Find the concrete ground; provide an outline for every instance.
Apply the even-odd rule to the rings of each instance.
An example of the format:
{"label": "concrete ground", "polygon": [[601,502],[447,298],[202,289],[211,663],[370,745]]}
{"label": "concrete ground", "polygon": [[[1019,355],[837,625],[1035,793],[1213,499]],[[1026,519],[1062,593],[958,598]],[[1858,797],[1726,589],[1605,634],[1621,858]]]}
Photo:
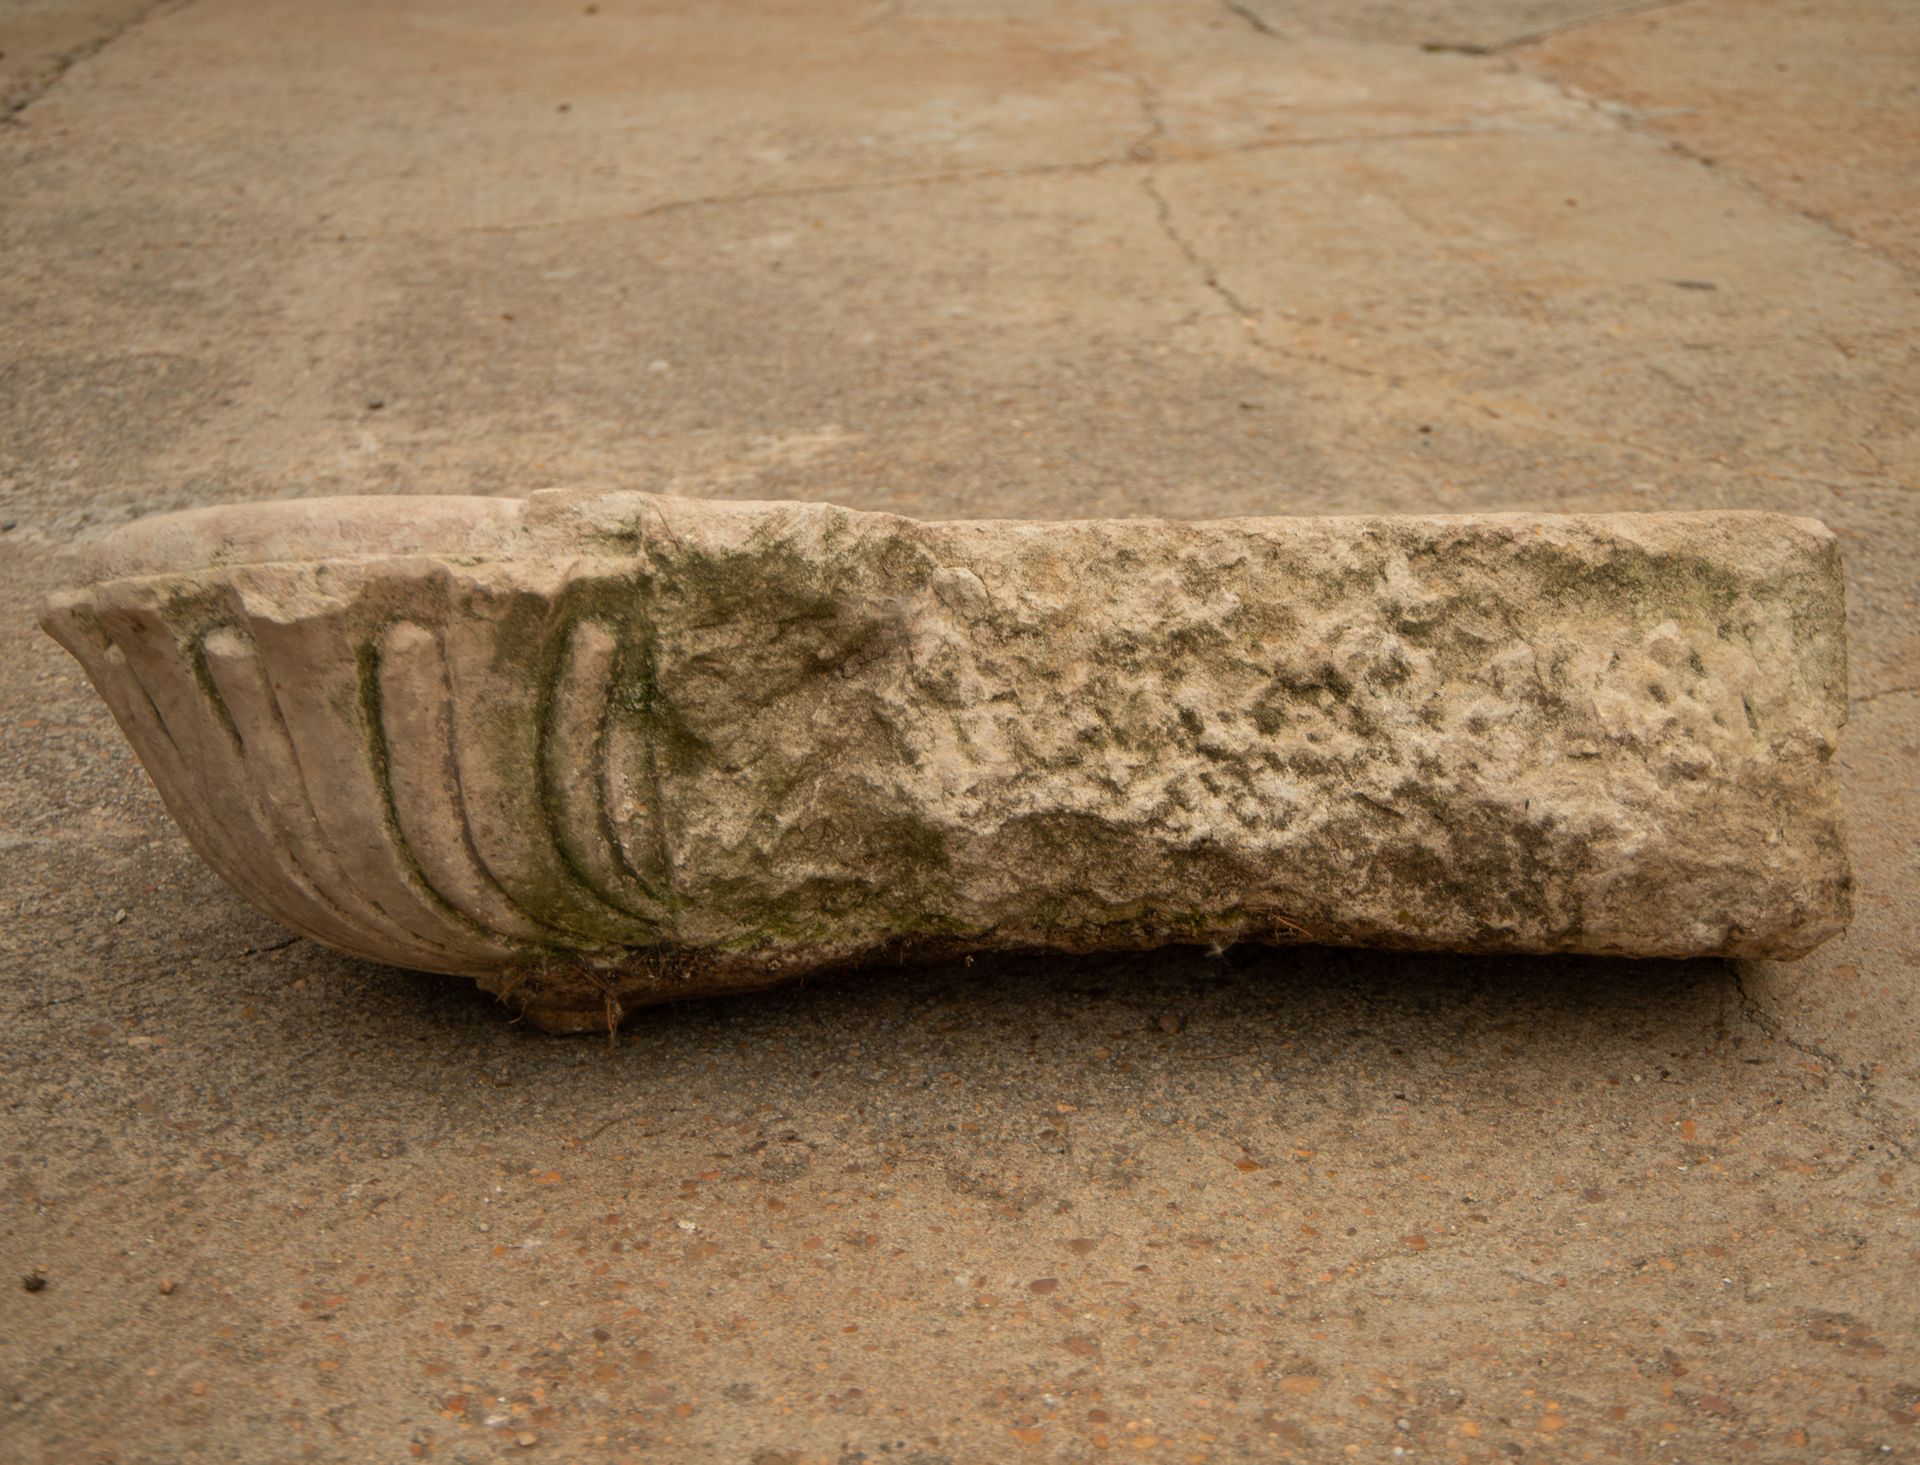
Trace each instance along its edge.
{"label": "concrete ground", "polygon": [[[574,1461],[1877,1460],[1920,1455],[1920,860],[1916,280],[1920,267],[1920,14],[1909,0],[1133,0],[734,0],[0,1],[0,1100],[0,1456],[9,1461]],[[739,497],[804,496],[933,516],[1767,507],[1823,517],[1844,541],[1853,642],[1853,719],[1841,759],[1860,894],[1853,932],[1797,965],[1494,960],[1255,950],[903,969],[639,1014],[614,1046],[532,1033],[459,983],[349,962],[250,913],[195,860],[77,670],[32,624],[78,542],[158,508],[290,494],[498,492],[593,483]]]}

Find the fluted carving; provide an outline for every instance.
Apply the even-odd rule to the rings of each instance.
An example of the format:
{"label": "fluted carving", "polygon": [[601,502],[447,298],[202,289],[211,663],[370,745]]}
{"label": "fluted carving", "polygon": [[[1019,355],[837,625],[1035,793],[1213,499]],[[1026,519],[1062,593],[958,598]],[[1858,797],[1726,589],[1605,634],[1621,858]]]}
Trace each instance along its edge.
{"label": "fluted carving", "polygon": [[45,624],[84,664],[199,853],[249,901],[317,939],[367,959],[471,976],[555,1027],[607,1023],[636,1001],[750,985],[883,952],[1305,939],[1454,950],[1797,955],[1844,924],[1849,889],[1829,760],[1844,713],[1845,665],[1837,555],[1820,526],[1767,515],[1250,520],[1221,523],[927,524],[809,504],[740,505],[604,493],[497,500],[338,500],[199,511],[131,525],[97,547],[80,588],[53,598]]}

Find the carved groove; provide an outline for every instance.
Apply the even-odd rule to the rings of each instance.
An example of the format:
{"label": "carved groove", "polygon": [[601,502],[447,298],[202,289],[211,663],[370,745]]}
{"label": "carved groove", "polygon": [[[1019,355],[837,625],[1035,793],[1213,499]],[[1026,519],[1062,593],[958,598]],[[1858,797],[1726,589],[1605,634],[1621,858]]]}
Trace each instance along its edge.
{"label": "carved groove", "polygon": [[365,742],[367,765],[379,794],[382,817],[395,863],[426,904],[439,916],[472,935],[487,946],[507,953],[515,950],[515,942],[496,938],[481,922],[470,915],[436,885],[403,825],[395,795],[381,674],[385,646],[381,640],[370,639],[358,648],[360,702]]}
{"label": "carved groove", "polygon": [[123,658],[122,665],[164,734],[166,745],[179,760],[181,789],[199,814],[200,837],[225,855],[215,866],[236,871],[228,878],[257,901],[276,896],[299,912],[303,924],[326,932],[332,925],[327,905],[287,874],[278,845],[262,826],[259,809],[249,800],[225,800],[229,809],[237,805],[244,822],[229,822],[206,784],[230,769],[234,760],[226,753],[236,745],[229,726],[223,726],[189,665],[189,651],[163,627],[142,625],[135,638],[142,654]]}
{"label": "carved groove", "polygon": [[353,883],[317,835],[303,775],[292,759],[291,747],[257,647],[243,629],[223,625],[199,640],[209,688],[221,699],[237,748],[243,751],[240,771],[289,868],[288,876],[315,904],[322,906],[346,942],[361,951],[376,951],[393,942],[412,943],[411,934],[375,907],[368,913]]}
{"label": "carved groove", "polygon": [[[645,646],[618,645],[597,734],[595,792],[598,803],[597,816],[603,838],[627,880],[664,908],[671,901],[671,874],[661,844],[660,805],[654,743],[631,709],[616,709],[616,699],[634,676],[633,664],[645,665]],[[659,868],[658,879],[650,880],[643,872],[630,847],[637,839],[631,828],[637,823],[654,845],[654,862]]]}
{"label": "carved groove", "polygon": [[485,867],[474,847],[452,749],[451,692],[439,636],[415,622],[401,621],[388,628],[379,651],[377,686],[380,749],[385,758],[387,792],[392,803],[397,834],[422,882],[445,907],[459,913],[476,932],[496,932],[538,945],[564,944],[570,933],[537,920],[517,904]]}
{"label": "carved groove", "polygon": [[84,664],[196,848],[249,902],[352,954],[475,977],[552,1024],[600,1026],[639,1001],[753,985],[879,954],[1043,947],[1086,952],[1233,939],[1646,956],[1801,954],[1845,927],[1851,896],[1831,761],[1846,702],[1838,553],[1819,525],[1767,515],[1401,518],[1217,523],[925,524],[815,504],[670,503],[639,493],[497,501],[264,505],[136,525],[104,541],[86,587],[51,600],[44,623]]}
{"label": "carved groove", "polygon": [[590,620],[562,624],[550,638],[550,650],[541,682],[539,778],[539,804],[553,848],[573,880],[610,914],[641,933],[653,924],[646,913],[627,904],[614,892],[622,874],[618,862],[597,844],[601,827],[598,760],[617,643],[607,627]]}

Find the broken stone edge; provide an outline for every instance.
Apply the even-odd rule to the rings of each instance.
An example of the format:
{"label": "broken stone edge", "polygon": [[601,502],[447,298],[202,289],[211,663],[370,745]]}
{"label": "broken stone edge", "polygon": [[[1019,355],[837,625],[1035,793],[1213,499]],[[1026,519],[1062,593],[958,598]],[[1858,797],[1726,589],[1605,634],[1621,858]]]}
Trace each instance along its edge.
{"label": "broken stone edge", "polygon": [[[1847,711],[1838,547],[1818,522],[1769,514],[1399,516],[1382,520],[1227,520],[1176,526],[1194,531],[1331,523],[1420,525],[1440,531],[1618,534],[1637,544],[1679,542],[1699,528],[1734,534],[1745,548],[1778,539],[1781,575],[1813,575],[1829,583],[1798,628],[1833,663],[1816,710],[1819,780],[1785,816],[1809,825],[1830,867],[1805,906],[1764,931],[1727,930],[1718,941],[1453,939],[1240,912],[1168,924],[1049,931],[1042,940],[1008,942],[1003,932],[908,932],[729,949],[676,943],[671,918],[610,832],[603,777],[570,780],[564,762],[602,756],[608,665],[623,653],[605,605],[564,655],[552,655],[554,601],[521,586],[545,639],[527,669],[546,679],[539,703],[572,728],[546,716],[522,751],[540,789],[546,851],[531,862],[567,885],[565,919],[526,909],[500,884],[448,893],[434,877],[461,862],[447,851],[422,852],[402,830],[434,823],[472,842],[459,810],[403,820],[400,802],[432,795],[396,787],[391,738],[444,739],[452,716],[439,630],[421,625],[420,606],[446,607],[449,572],[506,573],[532,562],[603,574],[644,573],[641,526],[732,515],[831,516],[866,533],[985,529],[988,525],[939,525],[815,504],[717,503],[640,494],[543,493],[527,498],[348,498],[220,507],[159,516],[121,528],[84,551],[77,589],[50,597],[41,624],[83,664],[198,853],[253,906],[356,958],[471,977],[543,1027],[572,1031],[615,1026],[629,1005],[754,988],[835,966],[1003,949],[1095,952],[1243,940],[1522,953],[1796,958],[1840,932],[1851,916],[1851,885],[1828,762]],[[323,582],[338,565],[380,628],[377,640],[343,640],[341,608]],[[240,579],[296,575],[264,618]],[[599,940],[579,906],[602,906]],[[599,849],[583,848],[582,830],[603,835]]]}

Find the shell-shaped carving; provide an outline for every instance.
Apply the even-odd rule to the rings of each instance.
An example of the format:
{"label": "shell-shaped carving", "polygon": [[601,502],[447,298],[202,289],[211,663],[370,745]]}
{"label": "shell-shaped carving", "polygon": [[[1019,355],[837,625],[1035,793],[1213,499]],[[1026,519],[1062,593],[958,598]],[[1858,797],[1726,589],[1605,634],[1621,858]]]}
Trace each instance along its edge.
{"label": "shell-shaped carving", "polygon": [[746,986],[881,951],[1038,947],[1095,951],[1185,941],[1309,939],[1443,949],[1652,955],[1799,954],[1845,924],[1849,884],[1829,761],[1846,706],[1840,580],[1831,535],[1806,521],[1743,515],[938,525],[813,505],[724,505],[603,493],[483,499],[309,501],[187,513],[138,523],[96,545],[81,588],[52,598],[44,624],[85,666],[198,852],[246,899],[315,939],[364,958],[474,977],[551,1026],[598,1025],[635,1000]]}
{"label": "shell-shaped carving", "polygon": [[549,584],[530,588],[525,563],[505,582],[482,566],[467,572],[419,561],[417,575],[325,562],[236,567],[188,586],[163,577],[108,581],[52,605],[48,626],[84,663],[197,850],[238,892],[310,936],[362,957],[469,976],[510,973],[658,944],[667,883],[644,688],[648,650],[635,586],[582,561],[552,567]]}

